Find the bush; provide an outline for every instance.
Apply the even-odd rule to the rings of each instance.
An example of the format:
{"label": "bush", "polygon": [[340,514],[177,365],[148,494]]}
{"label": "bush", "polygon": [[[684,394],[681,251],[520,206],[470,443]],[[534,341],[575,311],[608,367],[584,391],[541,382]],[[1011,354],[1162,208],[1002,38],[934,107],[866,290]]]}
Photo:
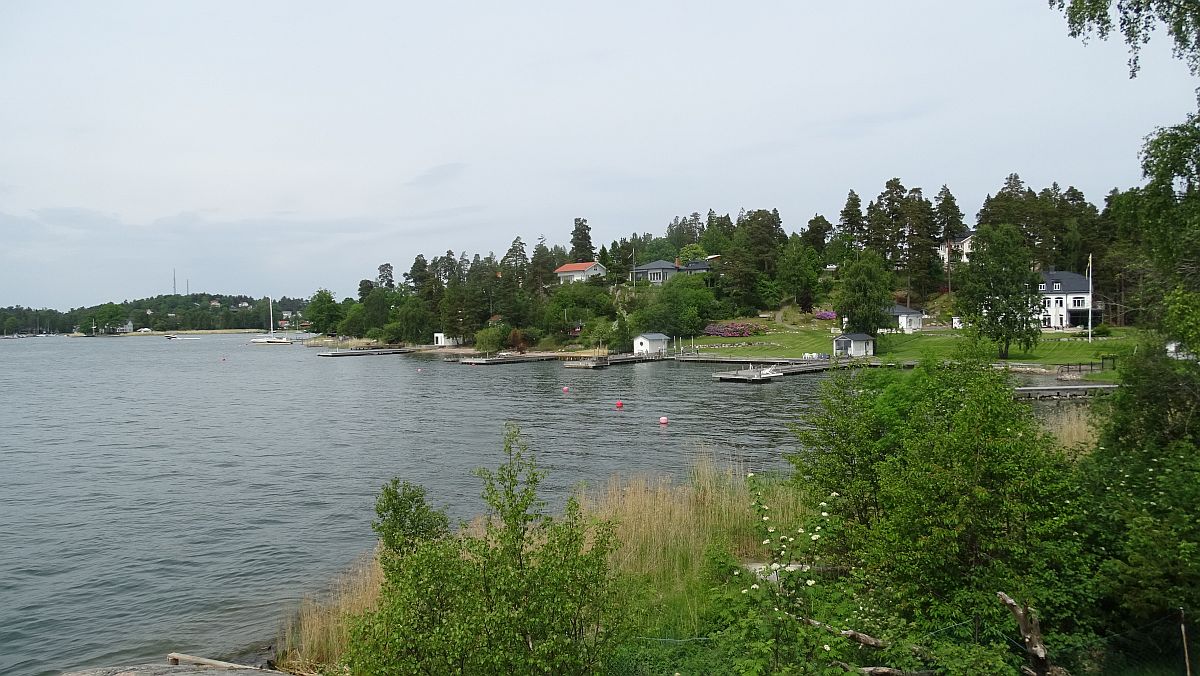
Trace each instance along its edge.
{"label": "bush", "polygon": [[1093,336],[1100,337],[1108,337],[1112,335],[1112,328],[1106,323],[1101,323],[1093,328],[1092,331]]}
{"label": "bush", "polygon": [[545,515],[537,490],[543,476],[514,426],[508,426],[504,446],[506,460],[495,471],[479,470],[489,511],[482,535],[461,534],[452,538],[417,540],[401,566],[389,567],[378,609],[356,620],[347,662],[351,674],[491,673],[598,673],[625,634],[628,617],[608,562],[615,545],[611,522],[588,522],[574,497],[570,498],[561,517]]}
{"label": "bush", "polygon": [[395,478],[383,486],[376,500],[375,509],[378,519],[370,525],[379,537],[382,545],[391,552],[402,554],[412,551],[420,542],[444,537],[449,532],[449,521],[445,512],[431,508],[425,501],[426,490],[421,486]]}
{"label": "bush", "polygon": [[387,335],[384,328],[376,327],[368,330],[365,335],[367,339],[382,343],[390,342],[392,341],[387,340]]}
{"label": "bush", "polygon": [[494,326],[482,329],[475,334],[475,347],[478,352],[495,352],[501,350],[505,345],[506,341],[510,335],[511,329],[506,325],[501,324]]}
{"label": "bush", "polygon": [[726,337],[747,337],[764,333],[764,329],[759,325],[754,323],[728,322],[730,323],[712,323],[706,326],[703,331],[704,335]]}
{"label": "bush", "polygon": [[820,320],[833,320],[837,319],[837,313],[833,311],[821,311],[814,314],[814,318]]}

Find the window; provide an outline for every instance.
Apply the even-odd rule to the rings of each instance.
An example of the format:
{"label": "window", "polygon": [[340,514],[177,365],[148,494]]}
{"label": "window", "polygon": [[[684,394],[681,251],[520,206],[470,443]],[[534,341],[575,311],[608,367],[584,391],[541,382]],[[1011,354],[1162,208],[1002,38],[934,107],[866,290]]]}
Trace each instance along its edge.
{"label": "window", "polygon": [[1085,297],[1073,297],[1072,300],[1072,308],[1081,308],[1085,307]]}
{"label": "window", "polygon": [[1060,297],[1059,298],[1055,298],[1055,307],[1063,307],[1064,305],[1064,299]]}
{"label": "window", "polygon": [[1046,285],[1043,281],[1043,283],[1039,283],[1038,288],[1039,291],[1045,291],[1046,287]]}
{"label": "window", "polygon": [[1049,308],[1050,306],[1050,298],[1043,298],[1042,304],[1044,308]]}
{"label": "window", "polygon": [[658,281],[662,281],[662,271],[650,271],[648,274],[649,281],[653,282]]}
{"label": "window", "polygon": [[1061,289],[1061,282],[1057,281],[1053,283],[1053,290],[1058,291],[1062,290]]}

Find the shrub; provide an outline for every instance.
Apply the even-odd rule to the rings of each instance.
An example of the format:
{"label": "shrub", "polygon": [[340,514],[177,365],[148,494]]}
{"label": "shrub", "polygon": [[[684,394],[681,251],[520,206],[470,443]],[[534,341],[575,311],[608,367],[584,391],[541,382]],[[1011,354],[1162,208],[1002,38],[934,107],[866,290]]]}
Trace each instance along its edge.
{"label": "shrub", "polygon": [[1107,337],[1112,335],[1112,328],[1106,323],[1102,323],[1092,328],[1092,335],[1099,337]]}
{"label": "shrub", "polygon": [[820,311],[814,314],[814,318],[820,320],[833,320],[837,319],[837,313],[833,311]]}
{"label": "shrub", "polygon": [[378,519],[372,522],[372,528],[380,538],[381,544],[388,550],[400,555],[413,550],[419,542],[443,537],[449,532],[449,522],[445,511],[432,509],[425,501],[426,490],[421,486],[394,478],[383,486],[376,500],[375,509]]}
{"label": "shrub", "polygon": [[748,337],[764,333],[764,329],[758,324],[746,322],[729,322],[727,323],[712,323],[707,325],[703,330],[704,335],[726,337]]}

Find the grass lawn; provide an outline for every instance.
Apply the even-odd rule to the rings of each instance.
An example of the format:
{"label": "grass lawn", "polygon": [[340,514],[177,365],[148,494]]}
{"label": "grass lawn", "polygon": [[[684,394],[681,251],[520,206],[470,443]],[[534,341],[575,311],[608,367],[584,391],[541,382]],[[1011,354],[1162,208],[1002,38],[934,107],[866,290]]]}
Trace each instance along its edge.
{"label": "grass lawn", "polygon": [[[821,322],[822,326],[811,328],[783,329],[747,338],[697,337],[694,342],[698,349],[707,354],[738,357],[799,357],[806,353],[831,353],[834,335],[830,329],[834,322]],[[1011,348],[1009,361],[1048,364],[1066,364],[1098,361],[1101,354],[1120,353],[1133,346],[1136,339],[1132,330],[1116,329],[1112,338],[1096,339],[1091,343],[1075,334],[1057,333],[1045,333],[1035,348],[1029,352],[1022,352],[1016,347]],[[890,360],[916,360],[927,354],[937,357],[951,357],[963,336],[960,331],[944,330],[932,330],[914,334],[890,334],[882,336],[877,347],[877,356]]]}

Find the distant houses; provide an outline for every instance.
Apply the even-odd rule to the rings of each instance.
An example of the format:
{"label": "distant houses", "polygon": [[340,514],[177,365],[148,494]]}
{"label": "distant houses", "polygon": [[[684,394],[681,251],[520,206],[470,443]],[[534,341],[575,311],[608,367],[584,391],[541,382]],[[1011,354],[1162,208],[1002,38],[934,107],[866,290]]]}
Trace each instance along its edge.
{"label": "distant houses", "polygon": [[973,246],[973,242],[975,234],[975,230],[970,230],[961,239],[944,241],[938,246],[938,254],[943,264],[944,265],[953,260],[953,262],[968,262]]}
{"label": "distant houses", "polygon": [[918,309],[908,308],[902,305],[896,304],[890,308],[889,313],[895,322],[894,328],[899,331],[906,334],[921,330],[923,326],[923,312]]}
{"label": "distant houses", "polygon": [[1092,295],[1088,278],[1078,273],[1059,271],[1052,268],[1041,272],[1041,278],[1038,289],[1042,296],[1041,301],[1040,324],[1043,328],[1062,329],[1088,325],[1088,314],[1093,311]]}
{"label": "distant houses", "polygon": [[875,340],[872,336],[862,333],[847,333],[840,335],[833,339],[833,353],[835,357],[867,357],[874,356]]}
{"label": "distant houses", "polygon": [[653,285],[661,285],[677,274],[685,274],[689,275],[709,272],[711,268],[707,260],[694,260],[682,265],[678,259],[673,262],[658,260],[635,267],[629,274],[629,281],[645,281]]}
{"label": "distant houses", "polygon": [[587,262],[569,263],[561,266],[554,271],[558,278],[559,284],[564,284],[579,281],[585,281],[593,277],[601,276],[602,277],[606,275],[607,271],[606,267],[598,262],[592,261]]}

